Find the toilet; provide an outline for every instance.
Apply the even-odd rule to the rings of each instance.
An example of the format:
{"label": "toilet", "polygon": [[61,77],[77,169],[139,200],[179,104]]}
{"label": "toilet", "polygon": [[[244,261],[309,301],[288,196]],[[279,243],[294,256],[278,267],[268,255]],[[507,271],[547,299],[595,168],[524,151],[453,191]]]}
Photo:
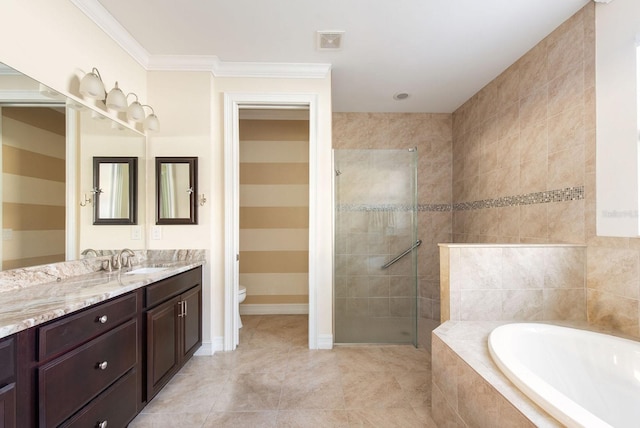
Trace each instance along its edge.
{"label": "toilet", "polygon": [[[238,293],[238,302],[239,304],[243,302],[246,298],[246,287],[242,286],[239,286]],[[242,327],[242,323],[240,315],[240,311],[238,307],[237,319],[239,328],[241,328]]]}

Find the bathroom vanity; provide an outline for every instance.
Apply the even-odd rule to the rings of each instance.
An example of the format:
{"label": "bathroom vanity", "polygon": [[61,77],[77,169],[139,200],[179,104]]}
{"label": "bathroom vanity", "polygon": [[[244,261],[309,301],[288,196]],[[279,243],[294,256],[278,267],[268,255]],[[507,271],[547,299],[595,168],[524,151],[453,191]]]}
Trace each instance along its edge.
{"label": "bathroom vanity", "polygon": [[[39,285],[0,294],[0,332],[16,328],[21,330],[0,339],[0,428],[19,427],[124,427],[139,413],[146,404],[173,376],[202,344],[202,266],[183,262],[160,270],[131,275],[124,271],[111,274],[100,272],[75,278],[62,285],[60,290],[44,290],[43,287],[56,287],[56,283]],[[10,319],[17,319],[16,314],[2,305],[4,299],[11,299],[22,292],[33,294],[51,294],[48,301],[32,299],[36,307],[27,307],[19,317],[24,318],[21,323],[10,324]],[[80,301],[84,302],[82,309],[69,309],[78,305]],[[20,329],[23,325],[33,323],[32,327]]]}

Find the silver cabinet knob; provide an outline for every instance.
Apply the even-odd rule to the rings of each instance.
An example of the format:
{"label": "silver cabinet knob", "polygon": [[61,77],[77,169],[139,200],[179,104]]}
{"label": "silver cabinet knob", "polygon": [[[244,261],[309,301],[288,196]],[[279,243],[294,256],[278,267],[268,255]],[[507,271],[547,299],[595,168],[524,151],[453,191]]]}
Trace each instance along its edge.
{"label": "silver cabinet knob", "polygon": [[106,323],[108,319],[107,315],[104,315],[100,317],[97,320],[99,323],[104,324]]}
{"label": "silver cabinet knob", "polygon": [[108,423],[105,419],[105,421],[98,422],[96,426],[98,428],[107,428],[108,424]]}
{"label": "silver cabinet knob", "polygon": [[100,370],[105,370],[107,368],[108,364],[108,362],[106,361],[104,361],[97,364],[97,368],[102,369]]}

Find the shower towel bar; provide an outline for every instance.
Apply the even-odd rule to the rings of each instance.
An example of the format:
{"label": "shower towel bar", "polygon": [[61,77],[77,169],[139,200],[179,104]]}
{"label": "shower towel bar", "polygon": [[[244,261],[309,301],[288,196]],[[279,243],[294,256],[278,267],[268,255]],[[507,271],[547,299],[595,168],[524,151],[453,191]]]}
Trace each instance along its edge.
{"label": "shower towel bar", "polygon": [[382,266],[381,269],[386,269],[395,263],[408,254],[414,249],[420,246],[422,242],[421,240],[417,240],[412,246]]}

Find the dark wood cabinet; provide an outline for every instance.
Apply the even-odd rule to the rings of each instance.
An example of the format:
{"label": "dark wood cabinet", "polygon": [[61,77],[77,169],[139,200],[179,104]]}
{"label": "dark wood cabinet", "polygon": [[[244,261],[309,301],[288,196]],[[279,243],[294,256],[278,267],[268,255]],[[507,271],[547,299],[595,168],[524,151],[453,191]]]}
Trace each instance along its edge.
{"label": "dark wood cabinet", "polygon": [[180,297],[175,297],[146,312],[147,356],[147,400],[150,400],[167,383],[180,367],[179,342],[179,313],[181,306]]}
{"label": "dark wood cabinet", "polygon": [[12,428],[16,427],[16,370],[16,341],[14,335],[0,340],[0,428]]}
{"label": "dark wood cabinet", "polygon": [[26,330],[0,340],[0,428],[69,427],[92,427],[96,426],[125,427],[141,411],[143,407],[175,374],[202,344],[202,267],[197,267],[123,295]]}
{"label": "dark wood cabinet", "polygon": [[153,398],[194,353],[202,343],[202,287],[201,283],[202,273],[200,267],[159,282],[146,288],[147,303],[146,320],[147,353],[146,362],[147,387],[146,392],[147,401]]}
{"label": "dark wood cabinet", "polygon": [[137,319],[132,319],[124,324],[102,335],[90,342],[42,366],[38,370],[39,389],[38,387],[40,426],[56,427],[82,408],[130,370],[135,368],[137,360]]}

